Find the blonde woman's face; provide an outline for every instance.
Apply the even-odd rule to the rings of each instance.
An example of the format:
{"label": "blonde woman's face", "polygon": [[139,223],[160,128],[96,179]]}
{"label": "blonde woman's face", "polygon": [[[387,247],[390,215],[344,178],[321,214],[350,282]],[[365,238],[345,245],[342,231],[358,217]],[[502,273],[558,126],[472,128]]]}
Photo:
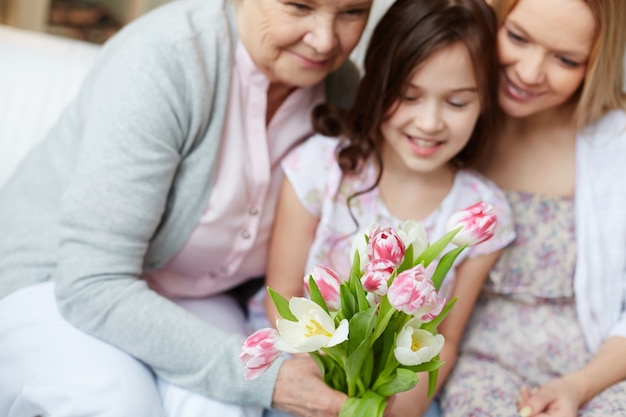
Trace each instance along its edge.
{"label": "blonde woman's face", "polygon": [[366,23],[373,0],[239,0],[238,5],[238,27],[240,38],[256,65],[272,82],[289,86],[310,86],[322,81],[326,76],[344,63],[358,42]]}
{"label": "blonde woman's face", "polygon": [[595,23],[593,13],[583,0],[519,0],[504,22],[498,33],[499,56],[502,70],[500,75],[499,104],[506,113],[514,117],[525,117],[561,106],[574,95],[583,82],[595,37]]}

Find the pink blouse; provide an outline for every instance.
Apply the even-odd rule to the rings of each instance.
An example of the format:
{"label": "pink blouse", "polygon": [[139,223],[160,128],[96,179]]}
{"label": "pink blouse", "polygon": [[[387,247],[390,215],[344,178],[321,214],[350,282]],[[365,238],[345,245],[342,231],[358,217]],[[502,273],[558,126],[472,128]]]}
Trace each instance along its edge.
{"label": "pink blouse", "polygon": [[144,278],[154,290],[167,296],[200,298],[226,291],[248,280],[265,274],[268,244],[282,173],[280,163],[283,157],[294,145],[312,134],[310,117],[313,107],[324,99],[324,85],[297,89],[291,93],[266,127],[266,107],[269,82],[265,75],[257,69],[243,45],[238,43],[230,88],[230,99],[227,110],[215,181],[208,205],[197,226],[181,250],[164,268],[144,274]]}

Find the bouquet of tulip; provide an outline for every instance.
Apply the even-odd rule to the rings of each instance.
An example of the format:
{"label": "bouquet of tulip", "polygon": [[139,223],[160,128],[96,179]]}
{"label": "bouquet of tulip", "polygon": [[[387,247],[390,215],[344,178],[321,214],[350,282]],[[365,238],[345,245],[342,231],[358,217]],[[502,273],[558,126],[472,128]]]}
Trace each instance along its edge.
{"label": "bouquet of tulip", "polygon": [[[326,384],[349,395],[339,416],[382,416],[389,396],[411,389],[418,383],[418,372],[429,372],[429,396],[435,392],[438,368],[444,363],[438,359],[445,340],[436,330],[457,299],[447,301],[438,295],[438,291],[447,273],[457,257],[467,246],[480,243],[492,237],[497,222],[491,206],[484,203],[478,203],[453,215],[448,222],[448,233],[431,245],[420,222],[408,220],[397,229],[372,226],[367,233],[354,240],[351,253],[352,265],[349,277],[341,277],[327,266],[317,265],[305,278],[304,284],[309,296],[286,299],[268,287],[269,292],[281,318],[277,319],[276,329],[266,328],[255,332],[244,341],[241,355],[247,378],[256,378],[282,353],[310,353],[319,366]],[[444,253],[450,243],[457,246]]]}

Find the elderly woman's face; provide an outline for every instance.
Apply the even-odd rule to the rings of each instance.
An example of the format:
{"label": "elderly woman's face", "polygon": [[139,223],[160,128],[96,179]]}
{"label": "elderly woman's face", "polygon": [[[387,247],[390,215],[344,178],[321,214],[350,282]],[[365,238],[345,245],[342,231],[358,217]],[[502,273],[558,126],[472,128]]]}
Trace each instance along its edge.
{"label": "elderly woman's face", "polygon": [[371,5],[373,0],[239,0],[238,9],[238,28],[241,39],[256,65],[272,82],[290,86],[310,86],[319,82],[345,62],[358,41],[365,26]]}

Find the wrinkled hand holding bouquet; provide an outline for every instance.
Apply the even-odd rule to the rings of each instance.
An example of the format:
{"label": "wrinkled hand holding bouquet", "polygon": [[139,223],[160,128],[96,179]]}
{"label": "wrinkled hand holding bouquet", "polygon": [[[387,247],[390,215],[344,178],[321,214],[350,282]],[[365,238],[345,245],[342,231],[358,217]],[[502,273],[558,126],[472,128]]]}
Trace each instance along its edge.
{"label": "wrinkled hand holding bouquet", "polygon": [[[418,383],[418,372],[429,372],[429,397],[435,392],[438,368],[444,363],[438,359],[445,340],[436,330],[457,299],[447,301],[439,296],[438,290],[457,256],[469,245],[475,245],[492,237],[496,226],[496,217],[488,204],[478,203],[452,215],[448,222],[448,233],[430,245],[422,224],[409,219],[397,229],[370,227],[371,233],[357,237],[352,246],[352,267],[349,277],[341,277],[325,265],[317,265],[304,279],[309,298],[296,297],[288,300],[268,287],[269,293],[281,317],[276,322],[277,330],[268,327],[255,332],[244,341],[241,355],[247,378],[254,379],[266,370],[282,353],[309,353],[318,364],[327,385],[349,395],[339,416],[382,417],[389,396],[411,389]],[[457,246],[442,255],[449,243]]]}

